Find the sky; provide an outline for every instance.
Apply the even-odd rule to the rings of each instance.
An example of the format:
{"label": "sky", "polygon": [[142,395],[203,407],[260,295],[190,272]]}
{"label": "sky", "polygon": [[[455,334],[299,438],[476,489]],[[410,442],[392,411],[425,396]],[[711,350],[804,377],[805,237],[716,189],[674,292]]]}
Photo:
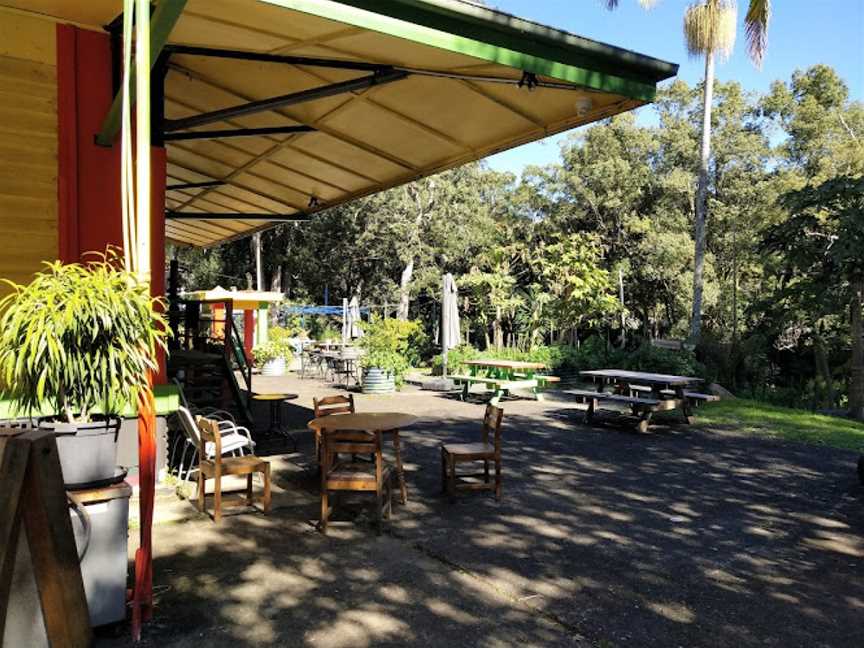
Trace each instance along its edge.
{"label": "sky", "polygon": [[[719,80],[738,80],[746,90],[765,93],[774,80],[788,81],[794,71],[819,63],[831,65],[848,84],[852,100],[864,100],[864,0],[774,0],[767,55],[760,71],[749,60],[742,26],[747,0],[738,0],[739,28],[735,51],[728,61],[718,64],[715,74]],[[491,0],[489,4],[503,11],[590,38],[679,64],[679,78],[692,85],[702,81],[704,62],[688,58],[682,34],[682,17],[689,2],[685,0],[659,0],[651,10],[642,10],[637,0],[620,0],[618,10],[608,11],[603,0]],[[560,142],[568,136],[564,133],[487,158],[490,168],[519,174],[526,165],[547,164],[557,160]],[[649,119],[650,107],[639,108],[643,119]]]}

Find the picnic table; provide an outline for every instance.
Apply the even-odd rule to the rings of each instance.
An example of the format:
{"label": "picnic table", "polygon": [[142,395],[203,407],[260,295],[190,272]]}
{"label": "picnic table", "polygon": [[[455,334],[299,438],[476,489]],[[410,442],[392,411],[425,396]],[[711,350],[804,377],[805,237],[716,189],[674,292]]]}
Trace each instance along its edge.
{"label": "picnic table", "polygon": [[[653,413],[660,411],[681,410],[685,422],[689,424],[693,422],[692,403],[718,399],[711,394],[702,394],[691,390],[705,381],[696,377],[613,369],[580,371],[580,375],[592,379],[598,386],[597,391],[577,390],[570,390],[571,393],[587,401],[589,405],[587,420],[591,422],[601,403],[615,403],[629,406],[633,414],[638,417],[637,427],[640,432],[647,432]],[[611,385],[612,391],[606,392]]]}
{"label": "picnic table", "polygon": [[551,383],[557,382],[561,379],[554,376],[545,375],[540,372],[548,368],[545,363],[492,359],[479,359],[465,362],[469,369],[470,375],[452,375],[448,378],[462,384],[462,399],[467,398],[469,388],[473,384],[482,384],[493,391],[491,402],[496,404],[513,389],[531,389],[534,395],[538,400],[542,400],[542,391]]}

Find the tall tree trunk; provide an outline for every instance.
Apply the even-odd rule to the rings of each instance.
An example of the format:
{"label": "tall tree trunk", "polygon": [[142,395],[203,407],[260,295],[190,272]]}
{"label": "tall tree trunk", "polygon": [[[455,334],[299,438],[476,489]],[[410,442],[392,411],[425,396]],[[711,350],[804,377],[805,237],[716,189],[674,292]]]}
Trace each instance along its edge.
{"label": "tall tree trunk", "polygon": [[816,367],[818,383],[817,406],[826,407],[833,407],[836,401],[836,397],[833,386],[833,381],[828,359],[826,348],[821,331],[821,326],[817,325],[816,331],[814,334],[814,359]]}
{"label": "tall tree trunk", "polygon": [[397,311],[397,319],[406,320],[409,318],[410,295],[410,286],[413,274],[414,264],[414,260],[412,257],[404,268],[400,280],[400,299]]}
{"label": "tall tree trunk", "polygon": [[862,308],[864,308],[864,281],[858,281],[852,287],[851,312],[850,316],[851,324],[852,349],[850,387],[849,392],[850,416],[858,420],[864,421],[864,324],[862,324]]}
{"label": "tall tree trunk", "polygon": [[710,52],[706,54],[703,103],[703,119],[699,173],[695,209],[695,226],[694,230],[695,250],[693,285],[693,304],[690,331],[690,341],[695,344],[700,340],[702,321],[703,281],[706,236],[706,223],[708,215],[707,202],[708,180],[711,145],[711,115],[713,96],[714,74],[714,56]]}
{"label": "tall tree trunk", "polygon": [[258,232],[253,235],[251,242],[255,265],[255,289],[259,291],[264,290],[263,273],[261,253],[261,233]]}
{"label": "tall tree trunk", "polygon": [[274,269],[271,278],[271,282],[270,287],[271,291],[276,292],[282,292],[282,278],[283,268],[282,264],[278,264]]}
{"label": "tall tree trunk", "polygon": [[621,327],[620,348],[623,349],[626,347],[626,315],[625,298],[623,274],[623,271],[620,267],[618,272],[619,286],[619,294],[621,310],[620,321]]}
{"label": "tall tree trunk", "polygon": [[497,350],[501,349],[503,345],[503,334],[501,322],[501,307],[496,305],[496,312],[495,319],[493,323],[493,334],[494,344]]}
{"label": "tall tree trunk", "polygon": [[732,319],[732,336],[733,346],[737,347],[738,339],[738,292],[739,288],[738,267],[737,253],[736,251],[733,261],[733,274]]}

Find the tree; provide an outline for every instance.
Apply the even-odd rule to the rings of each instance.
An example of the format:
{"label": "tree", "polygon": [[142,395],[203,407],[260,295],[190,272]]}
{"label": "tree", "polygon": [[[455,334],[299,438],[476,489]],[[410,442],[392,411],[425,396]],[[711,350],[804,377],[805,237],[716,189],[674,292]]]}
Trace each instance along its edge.
{"label": "tree", "polygon": [[849,403],[850,415],[864,421],[864,327],[861,322],[864,305],[864,207],[864,176],[853,177],[839,177],[784,194],[783,201],[791,213],[790,218],[770,229],[765,241],[765,248],[781,254],[785,271],[782,295],[796,301],[816,317],[822,314],[836,312],[838,307],[848,309],[849,333],[851,352],[850,358]]}
{"label": "tree", "polygon": [[[734,46],[736,31],[737,12],[734,0],[700,0],[690,5],[684,14],[684,32],[688,53],[695,57],[704,57],[705,61],[700,159],[694,218],[694,231],[695,247],[693,281],[693,304],[690,329],[691,341],[698,342],[701,332],[706,237],[708,181],[711,152],[711,112],[713,96],[715,58],[728,58]],[[750,55],[756,65],[761,65],[767,46],[767,31],[770,18],[770,0],[750,0],[745,22]],[[618,5],[618,0],[607,0],[607,7],[614,10]],[[653,0],[639,0],[644,7],[654,5]]]}

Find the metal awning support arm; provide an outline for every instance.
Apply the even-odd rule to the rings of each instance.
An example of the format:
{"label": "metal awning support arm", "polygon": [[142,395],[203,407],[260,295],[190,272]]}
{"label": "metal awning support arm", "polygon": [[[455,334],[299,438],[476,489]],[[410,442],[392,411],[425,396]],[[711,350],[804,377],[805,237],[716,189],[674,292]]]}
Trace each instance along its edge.
{"label": "metal awning support arm", "polygon": [[374,72],[391,70],[392,66],[386,64],[336,59],[275,54],[263,52],[183,45],[167,45],[167,51],[176,54],[252,61],[348,70]]}
{"label": "metal awning support arm", "polygon": [[180,183],[168,185],[166,186],[166,190],[179,190],[203,188],[211,188],[225,185],[227,183],[222,180],[210,180],[212,181],[192,182]]}
{"label": "metal awning support arm", "polygon": [[304,125],[265,127],[257,128],[228,129],[197,131],[179,133],[166,133],[162,136],[165,141],[211,139],[257,136],[279,134],[293,134],[313,132],[317,130],[313,127]]}
{"label": "metal awning support arm", "polygon": [[[154,11],[150,20],[150,37],[151,69],[156,63],[169,38],[171,32],[186,5],[187,0],[162,0]],[[117,92],[111,106],[96,137],[96,144],[108,147],[112,146],[120,129],[121,121],[122,93]],[[133,78],[131,79],[132,99],[134,101],[135,80],[133,71]]]}
{"label": "metal awning support arm", "polygon": [[185,212],[167,210],[165,213],[166,220],[207,220],[211,221],[226,220],[262,221],[285,222],[304,222],[308,220],[308,215],[304,213],[300,212],[293,214],[255,213],[244,213],[240,212],[232,213],[219,213]]}
{"label": "metal awning support arm", "polygon": [[394,82],[405,78],[409,75],[406,71],[391,70],[384,72],[377,72],[371,75],[288,94],[251,102],[227,108],[179,119],[164,121],[164,129],[166,133],[210,124],[242,116],[279,109],[341,94],[360,91],[370,87]]}

